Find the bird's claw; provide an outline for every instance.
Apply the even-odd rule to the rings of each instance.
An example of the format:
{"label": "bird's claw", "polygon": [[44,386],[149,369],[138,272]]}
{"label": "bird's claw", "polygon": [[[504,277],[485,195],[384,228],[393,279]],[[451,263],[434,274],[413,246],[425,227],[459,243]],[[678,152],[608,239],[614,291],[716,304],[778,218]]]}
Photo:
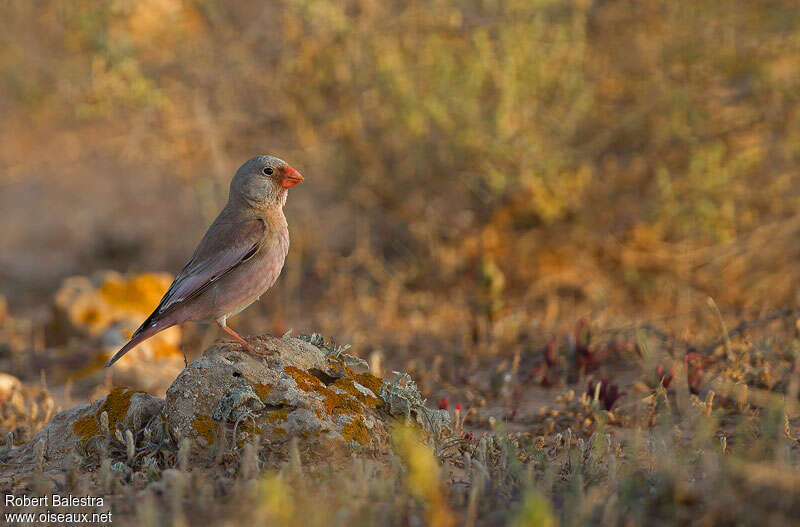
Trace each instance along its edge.
{"label": "bird's claw", "polygon": [[269,356],[273,355],[276,351],[270,349],[262,348],[252,345],[249,342],[244,345],[245,350],[249,352],[250,354],[261,357],[265,356]]}

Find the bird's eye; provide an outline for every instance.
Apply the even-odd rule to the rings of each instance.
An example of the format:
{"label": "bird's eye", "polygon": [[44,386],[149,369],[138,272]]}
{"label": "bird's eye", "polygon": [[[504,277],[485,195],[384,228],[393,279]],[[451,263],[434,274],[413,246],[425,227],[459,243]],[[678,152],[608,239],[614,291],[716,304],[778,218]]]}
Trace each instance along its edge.
{"label": "bird's eye", "polygon": [[270,167],[264,167],[262,171],[265,175],[272,175],[273,173],[273,169]]}

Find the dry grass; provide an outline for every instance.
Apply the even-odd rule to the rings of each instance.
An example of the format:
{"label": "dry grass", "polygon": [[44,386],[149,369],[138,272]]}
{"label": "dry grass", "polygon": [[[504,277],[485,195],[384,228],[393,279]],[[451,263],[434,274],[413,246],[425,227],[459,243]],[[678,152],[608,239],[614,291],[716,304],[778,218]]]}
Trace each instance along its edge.
{"label": "dry grass", "polygon": [[[654,331],[618,332],[613,339],[593,334],[586,325],[544,350],[526,351],[513,367],[495,358],[490,368],[468,367],[462,373],[470,382],[451,387],[442,378],[435,382],[455,399],[467,401],[470,390],[487,398],[457,405],[441,399],[438,404],[451,410],[453,429],[429,440],[398,422],[394,434],[394,456],[370,458],[357,457],[321,464],[291,443],[283,455],[268,445],[229,446],[209,457],[189,457],[189,445],[178,445],[141,430],[128,437],[107,431],[107,439],[74,454],[69,470],[54,479],[26,469],[8,491],[53,492],[110,496],[117,523],[130,524],[252,523],[265,522],[275,525],[406,525],[618,525],[788,525],[799,519],[800,405],[796,355],[800,345],[792,316],[753,324],[743,339],[736,329],[720,345],[716,328],[703,333],[688,343]],[[43,391],[31,389],[24,398],[6,406],[0,428],[13,431],[3,442],[0,461],[12,443],[20,443],[44,424],[37,411],[24,410],[51,401]],[[541,391],[553,394],[546,403]]]}
{"label": "dry grass", "polygon": [[[317,331],[335,337],[384,371],[409,370],[428,399],[462,403],[457,446],[432,450],[441,464],[439,484],[421,484],[400,467],[429,461],[423,448],[387,464],[360,460],[331,472],[291,463],[278,470],[177,470],[167,462],[157,484],[141,468],[140,484],[114,482],[115,508],[130,523],[267,521],[293,523],[524,525],[635,524],[788,524],[797,521],[797,332],[792,313],[724,339],[723,333],[778,309],[797,306],[800,157],[800,9],[795,2],[613,1],[435,1],[309,0],[221,3],[202,0],[5,2],[0,11],[0,286],[13,315],[0,318],[0,362],[35,390],[41,373],[25,366],[40,348],[50,295],[62,277],[108,268],[124,271],[178,270],[223,199],[229,174],[252,153],[270,151],[290,161],[308,177],[287,205],[293,246],[281,282],[269,296],[233,322],[251,332]],[[183,343],[191,356],[216,335],[196,327]],[[86,490],[109,482],[76,466],[74,481]],[[36,419],[6,442],[19,442],[42,423]],[[3,433],[21,425],[4,414]],[[582,398],[591,381],[599,399]]]}

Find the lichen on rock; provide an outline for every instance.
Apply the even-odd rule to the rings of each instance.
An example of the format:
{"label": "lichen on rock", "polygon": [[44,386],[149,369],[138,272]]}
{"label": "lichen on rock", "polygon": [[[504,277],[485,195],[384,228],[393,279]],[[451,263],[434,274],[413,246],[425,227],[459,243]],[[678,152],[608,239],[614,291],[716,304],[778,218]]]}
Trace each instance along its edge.
{"label": "lichen on rock", "polygon": [[[65,279],[55,294],[53,302],[54,319],[47,331],[50,342],[67,341],[71,336],[88,337],[97,337],[114,324],[128,318],[133,318],[140,323],[140,318],[150,313],[172,281],[172,277],[165,273],[147,273],[127,276],[111,271],[97,272],[90,277],[76,276]],[[181,334],[179,330],[171,332]]]}
{"label": "lichen on rock", "polygon": [[332,344],[325,347],[302,339],[264,335],[257,338],[256,347],[272,352],[264,356],[255,356],[244,351],[238,344],[221,342],[210,347],[179,374],[162,399],[125,387],[116,388],[103,398],[59,413],[30,441],[6,454],[14,466],[33,467],[44,464],[44,469],[51,470],[68,463],[71,455],[78,453],[99,466],[102,456],[110,456],[117,473],[136,473],[148,480],[158,479],[161,470],[169,470],[176,459],[223,460],[234,458],[251,445],[257,445],[260,466],[278,466],[288,457],[292,443],[306,460],[329,460],[338,453],[347,456],[355,453],[373,455],[388,454],[390,447],[389,431],[393,416],[416,416],[427,428],[440,414],[424,407],[424,401],[409,376],[387,382],[367,372],[357,372],[359,363],[339,348],[337,353],[331,353]]}
{"label": "lichen on rock", "polygon": [[160,413],[163,407],[163,400],[145,393],[120,387],[98,400],[60,412],[53,417],[44,428],[40,431],[26,444],[11,452],[10,463],[24,466],[35,463],[37,445],[43,445],[44,451],[42,455],[46,469],[59,467],[69,454],[81,450],[91,440],[104,434],[102,422],[106,418],[110,434],[118,430],[141,430],[149,421]]}
{"label": "lichen on rock", "polygon": [[[52,302],[53,318],[47,329],[48,348],[43,360],[51,378],[61,382],[71,379],[77,392],[89,392],[105,378],[104,364],[128,339],[157,304],[173,278],[166,273],[150,273],[127,275],[106,271],[96,273],[90,277],[76,276],[65,279],[55,294]],[[115,385],[129,386],[160,395],[185,365],[180,347],[182,329],[176,326],[159,333],[137,346],[136,350],[118,363],[112,372],[112,379]]]}
{"label": "lichen on rock", "polygon": [[381,381],[364,373],[354,373],[344,361],[343,354],[332,354],[306,340],[288,337],[261,336],[258,346],[273,352],[262,359],[244,352],[235,344],[221,343],[209,348],[200,359],[193,361],[179,376],[167,392],[164,416],[170,427],[179,435],[192,439],[201,451],[213,447],[223,433],[242,441],[268,443],[273,447],[283,445],[293,436],[304,442],[304,450],[322,455],[332,449],[353,447],[380,450],[388,444],[386,417],[382,412],[383,401],[365,384],[375,387]]}

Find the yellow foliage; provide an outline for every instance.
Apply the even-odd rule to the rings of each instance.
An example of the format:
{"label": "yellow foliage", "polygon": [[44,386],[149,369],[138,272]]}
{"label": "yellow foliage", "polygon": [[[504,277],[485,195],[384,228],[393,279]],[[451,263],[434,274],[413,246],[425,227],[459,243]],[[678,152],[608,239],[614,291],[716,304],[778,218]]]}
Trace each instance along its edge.
{"label": "yellow foliage", "polygon": [[555,527],[558,523],[555,517],[550,503],[541,493],[534,491],[529,491],[525,495],[519,510],[509,525],[513,527]]}
{"label": "yellow foliage", "polygon": [[292,525],[296,512],[294,499],[291,492],[291,489],[280,475],[276,474],[271,474],[260,480],[258,502],[256,505],[260,514],[265,518],[265,525],[283,526]]}
{"label": "yellow foliage", "polygon": [[431,448],[426,443],[419,429],[409,425],[397,424],[392,431],[392,438],[394,450],[408,468],[406,483],[409,493],[426,505],[428,524],[432,527],[449,527],[455,524],[455,518],[451,510],[446,505],[440,482],[440,468]]}

